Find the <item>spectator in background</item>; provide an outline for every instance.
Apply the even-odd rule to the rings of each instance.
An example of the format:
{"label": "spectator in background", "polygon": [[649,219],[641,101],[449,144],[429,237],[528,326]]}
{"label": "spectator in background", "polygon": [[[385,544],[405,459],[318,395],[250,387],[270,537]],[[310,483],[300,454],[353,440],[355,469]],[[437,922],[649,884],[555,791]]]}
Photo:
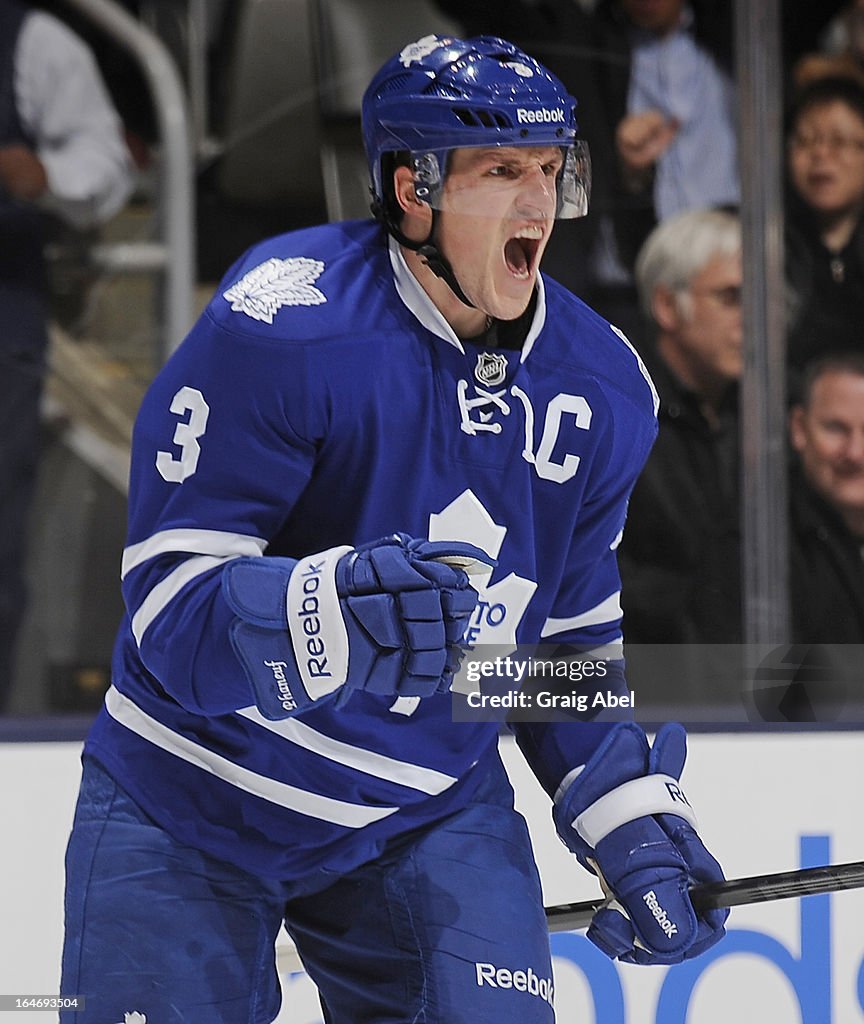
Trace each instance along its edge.
{"label": "spectator in background", "polygon": [[623,215],[616,226],[617,245],[625,266],[630,267],[645,237],[645,227],[683,210],[737,204],[739,197],[734,93],[731,72],[731,27],[729,4],[667,0],[600,0],[595,13],[601,36],[611,54],[614,38],[626,40],[628,60],[626,79],[610,60],[605,66],[607,107],[616,124],[615,139],[620,165],[621,208],[646,212],[640,229],[632,230]]}
{"label": "spectator in background", "polygon": [[864,644],[864,354],[850,352],[825,355],[805,369],[799,401],[792,407],[789,424],[790,441],[796,457],[791,476],[790,509],[792,640],[797,643]]}
{"label": "spectator in background", "polygon": [[[687,645],[738,643],[742,635],[739,560],[740,544],[738,474],[738,384],[743,368],[740,296],[742,283],[740,223],[736,215],[723,211],[694,209],[666,219],[649,235],[636,263],[636,278],[644,311],[654,327],[654,343],[644,358],[660,395],[659,436],[632,494],[624,537],[619,549],[624,618],[629,650],[632,645]],[[699,651],[692,647],[678,651],[677,679],[700,683]],[[634,683],[641,681],[634,668]]]}
{"label": "spectator in background", "polygon": [[798,92],[789,117],[787,133],[789,208],[787,219],[787,273],[790,295],[789,328],[789,360],[792,371],[800,371],[806,363],[828,350],[864,349],[861,331],[864,320],[864,231],[861,224],[864,211],[864,87],[851,78],[819,78]]}
{"label": "spectator in background", "polygon": [[798,69],[808,57],[815,54],[824,56],[847,51],[850,40],[841,25],[847,13],[858,4],[860,0],[821,0],[817,3],[810,0],[799,2],[783,0],[779,12],[781,31],[782,57],[785,69],[793,81],[796,77]]}
{"label": "spectator in background", "polygon": [[799,88],[820,77],[851,76],[864,84],[864,0],[850,0],[828,23],[817,39],[818,49],[810,48],[794,62],[792,73],[794,87]]}
{"label": "spectator in background", "polygon": [[589,141],[599,159],[595,178],[608,177],[608,202],[605,210],[595,203],[596,219],[589,260],[588,302],[634,338],[639,327],[638,298],[633,272],[637,252],[656,223],[683,210],[738,204],[740,190],[738,181],[735,105],[732,72],[731,3],[718,0],[599,0],[590,19],[596,85],[602,102],[603,124]]}
{"label": "spectator in background", "polygon": [[25,602],[24,557],[27,518],[31,500],[39,450],[39,409],[47,343],[47,292],[43,248],[52,215],[81,230],[104,221],[118,211],[131,193],[133,178],[130,158],[122,138],[120,123],[89,50],[68,28],[51,16],[14,0],[0,0],[0,293],[0,575],[0,712],[5,708],[12,680],[14,645]]}

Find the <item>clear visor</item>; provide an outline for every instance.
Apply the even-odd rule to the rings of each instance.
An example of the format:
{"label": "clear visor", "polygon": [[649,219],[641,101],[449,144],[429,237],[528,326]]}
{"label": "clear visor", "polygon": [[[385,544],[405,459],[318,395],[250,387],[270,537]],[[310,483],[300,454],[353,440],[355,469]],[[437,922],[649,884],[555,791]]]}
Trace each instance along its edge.
{"label": "clear visor", "polygon": [[415,177],[415,191],[418,198],[438,210],[473,216],[538,220],[579,218],[587,214],[591,183],[590,158],[587,143],[581,140],[567,146],[513,146],[453,149],[446,152],[412,153]]}

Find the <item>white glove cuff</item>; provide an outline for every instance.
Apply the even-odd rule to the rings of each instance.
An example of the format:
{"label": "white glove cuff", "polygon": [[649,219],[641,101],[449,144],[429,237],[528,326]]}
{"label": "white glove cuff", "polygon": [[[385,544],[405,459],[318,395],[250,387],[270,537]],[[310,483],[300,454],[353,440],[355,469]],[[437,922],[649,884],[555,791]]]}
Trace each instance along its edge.
{"label": "white glove cuff", "polygon": [[340,558],[353,549],[349,546],[340,546],[300,559],[289,577],[286,599],[286,617],[296,663],[302,683],[312,701],[322,698],[343,684],[347,678],[349,648],[347,632],[335,583],[336,566]]}
{"label": "white glove cuff", "polygon": [[655,814],[670,814],[685,818],[693,828],[697,828],[696,817],[677,780],[665,774],[651,774],[622,784],[601,797],[582,812],[571,824],[581,838],[593,848],[604,838],[621,825],[638,818]]}

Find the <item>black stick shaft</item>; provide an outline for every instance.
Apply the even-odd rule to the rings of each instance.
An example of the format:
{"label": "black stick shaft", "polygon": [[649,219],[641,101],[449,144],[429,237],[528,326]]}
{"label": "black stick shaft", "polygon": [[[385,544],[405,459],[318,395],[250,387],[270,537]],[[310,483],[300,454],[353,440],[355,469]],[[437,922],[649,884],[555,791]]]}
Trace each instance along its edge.
{"label": "black stick shaft", "polygon": [[[864,860],[844,864],[807,868],[785,872],[727,880],[720,882],[693,886],[689,891],[696,911],[765,902],[864,887]],[[608,903],[604,896],[592,900],[547,907],[546,913],[549,931],[567,931],[587,928],[596,912]]]}

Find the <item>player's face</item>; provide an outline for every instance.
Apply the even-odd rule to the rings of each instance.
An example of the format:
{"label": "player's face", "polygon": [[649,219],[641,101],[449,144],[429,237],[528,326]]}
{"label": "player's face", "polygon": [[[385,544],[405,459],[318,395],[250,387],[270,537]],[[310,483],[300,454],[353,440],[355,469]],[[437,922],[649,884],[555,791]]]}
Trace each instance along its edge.
{"label": "player's face", "polygon": [[819,214],[829,217],[857,214],[864,208],[864,120],[843,101],[831,101],[806,109],[800,116],[788,147],[789,172],[794,187],[807,204]]}
{"label": "player's face", "polygon": [[675,347],[688,367],[690,380],[696,385],[712,386],[719,382],[728,383],[739,379],[743,370],[743,342],[741,304],[742,268],[740,255],[717,254],[692,278],[675,320]]}
{"label": "player's face", "polygon": [[807,409],[797,406],[790,416],[790,434],[793,446],[799,454],[806,478],[818,493],[840,511],[860,516],[864,511],[864,377],[847,371],[828,371],[815,381]]}
{"label": "player's face", "polygon": [[477,308],[494,317],[507,320],[517,317],[526,309],[536,283],[540,261],[550,236],[556,212],[556,176],[561,170],[563,157],[557,146],[543,147],[497,147],[454,150],[451,154],[441,206],[438,239],[442,251],[450,262],[463,290]]}

